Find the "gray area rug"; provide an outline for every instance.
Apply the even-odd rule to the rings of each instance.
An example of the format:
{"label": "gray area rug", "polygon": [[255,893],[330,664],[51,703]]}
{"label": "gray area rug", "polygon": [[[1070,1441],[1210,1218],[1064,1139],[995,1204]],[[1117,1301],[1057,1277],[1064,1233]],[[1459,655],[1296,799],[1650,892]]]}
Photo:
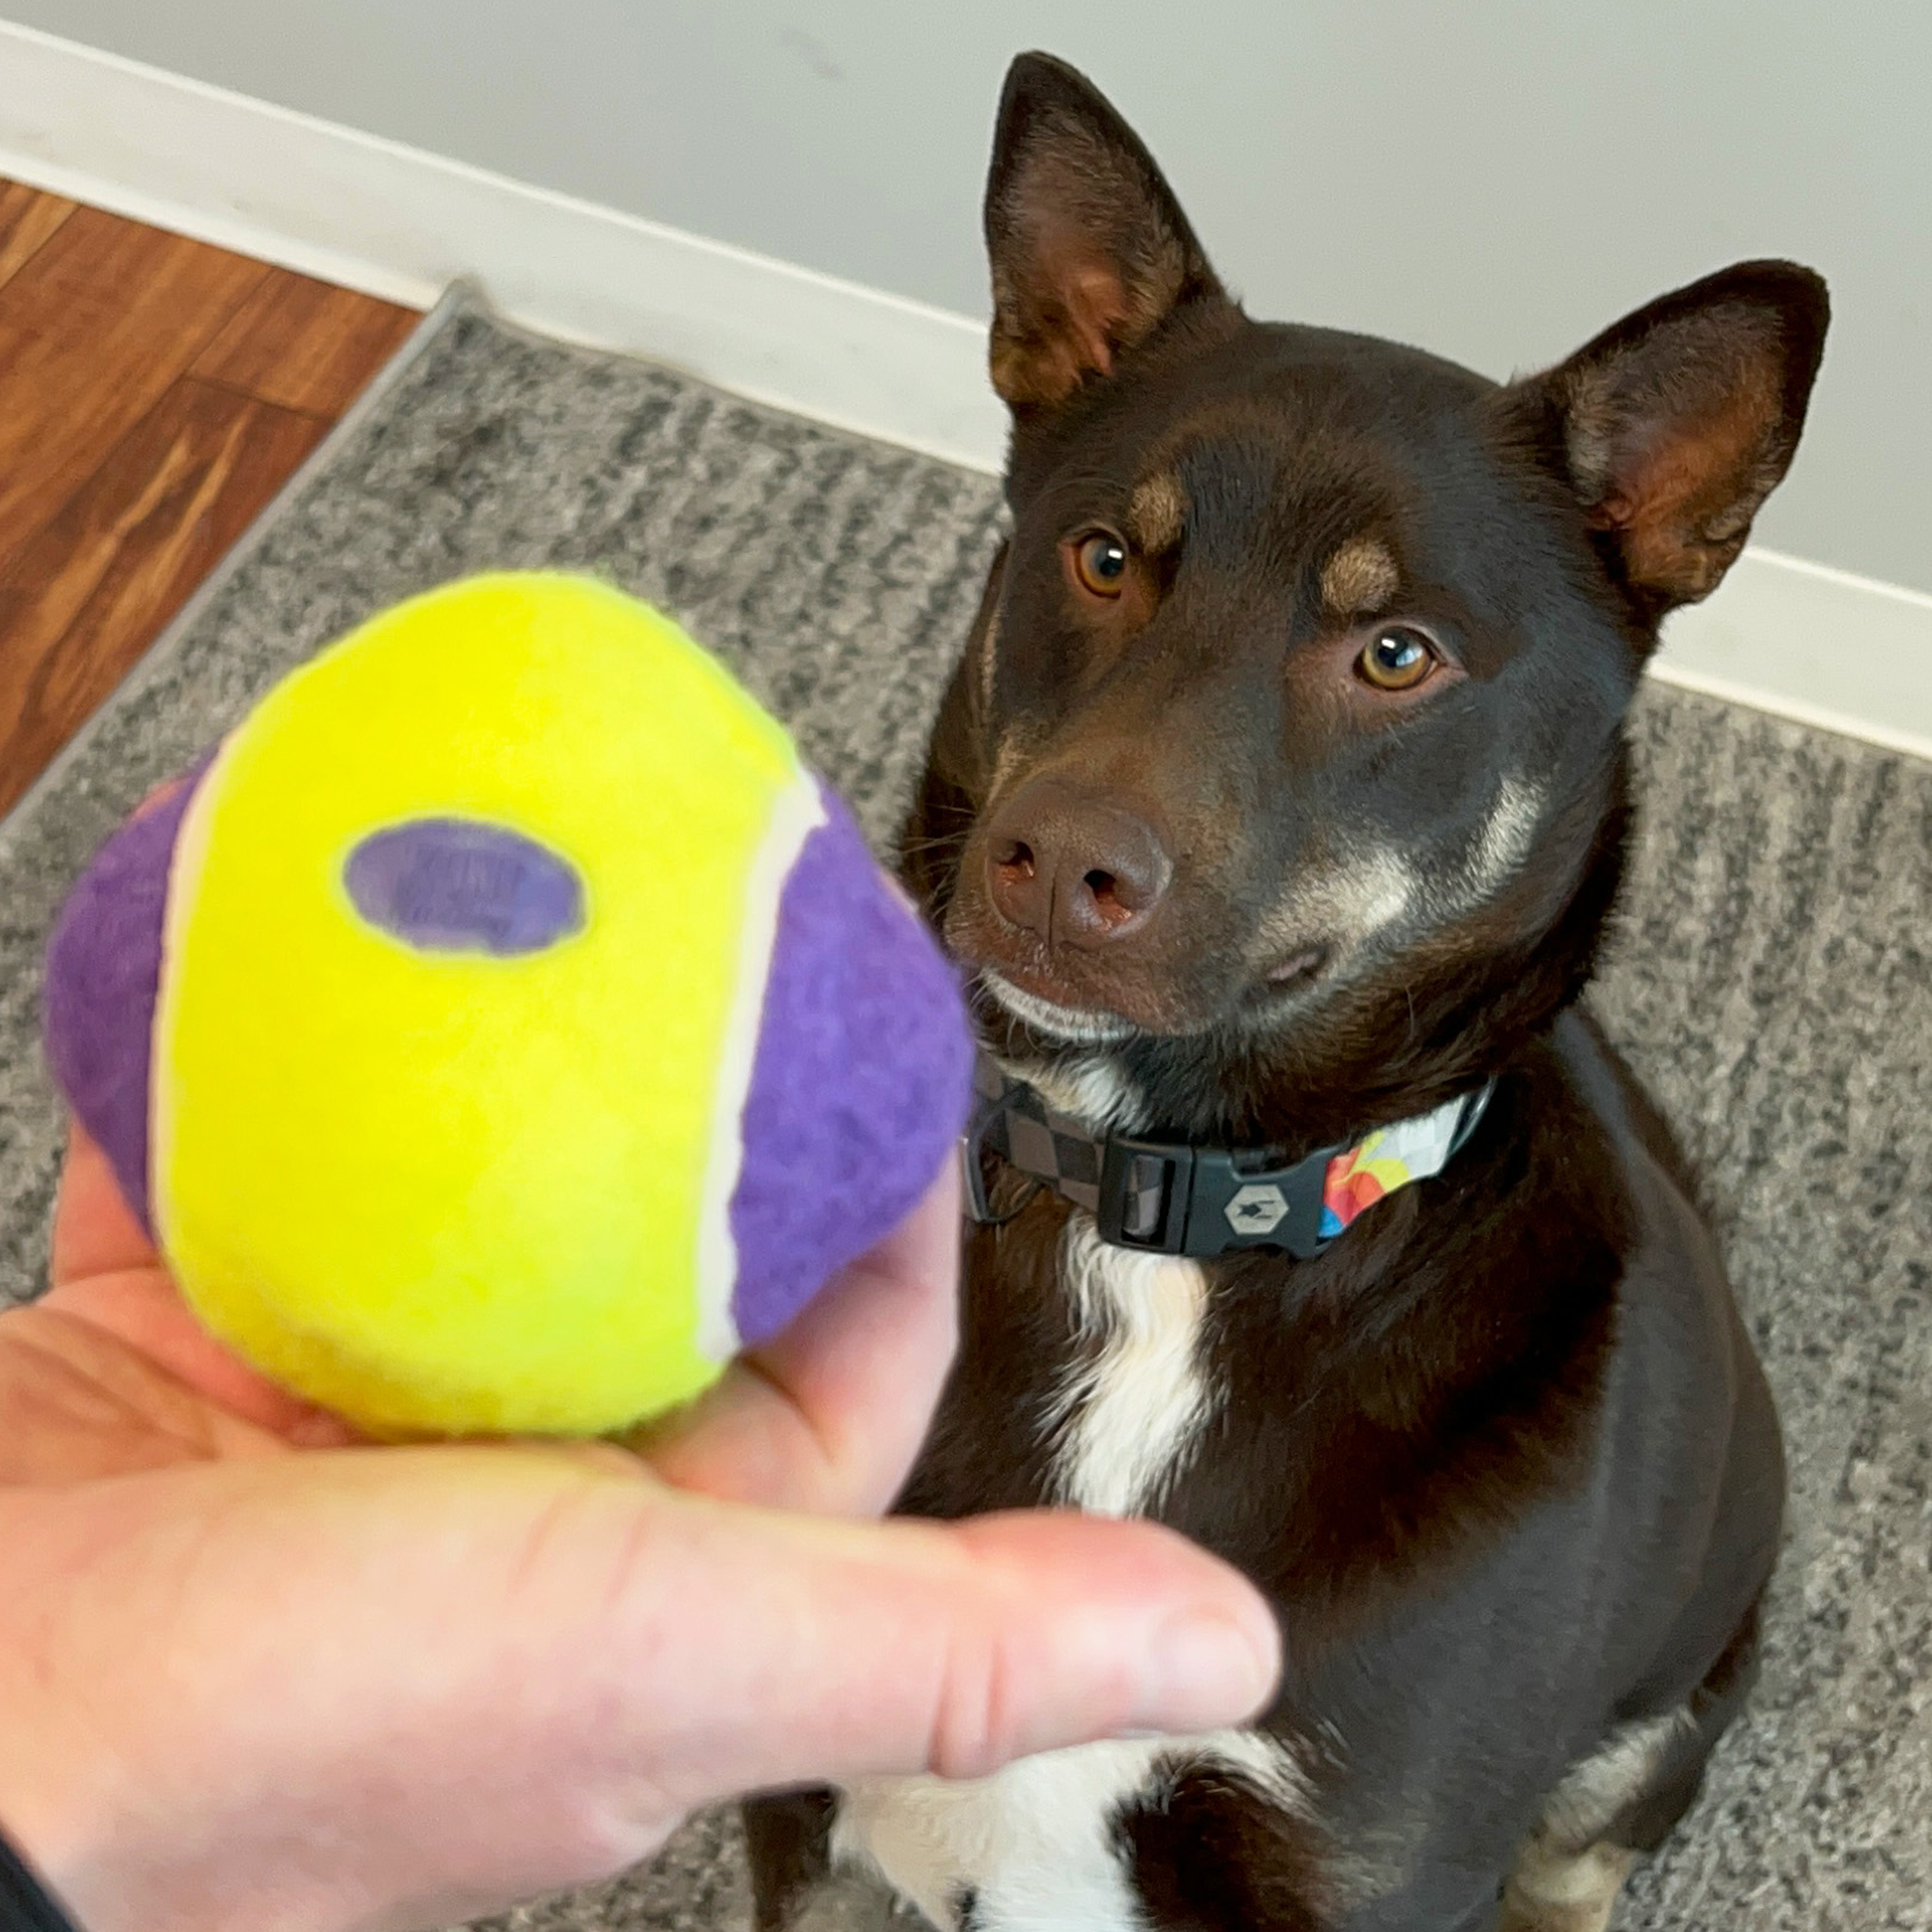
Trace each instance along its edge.
{"label": "gray area rug", "polygon": [[[1771,1612],[1764,1684],[1685,1829],[1630,1887],[1618,1926],[1748,1932],[1932,1931],[1932,766],[1660,686],[1639,707],[1645,833],[1623,934],[1597,1004],[1690,1142],[1785,1413],[1794,1490],[1790,1540]],[[445,305],[68,753],[0,828],[0,1298],[32,1294],[41,1276],[59,1132],[35,1046],[38,950],[60,897],[94,847],[151,785],[180,767],[282,671],[368,613],[408,592],[478,568],[546,564],[592,568],[667,606],[745,674],[883,838],[897,816],[947,664],[964,636],[1000,521],[989,480],[742,403],[664,370],[524,338],[459,296]],[[524,1909],[502,1924],[562,1932],[738,1932],[748,1909],[735,1828],[722,1814],[698,1821],[653,1865],[614,1885]]]}

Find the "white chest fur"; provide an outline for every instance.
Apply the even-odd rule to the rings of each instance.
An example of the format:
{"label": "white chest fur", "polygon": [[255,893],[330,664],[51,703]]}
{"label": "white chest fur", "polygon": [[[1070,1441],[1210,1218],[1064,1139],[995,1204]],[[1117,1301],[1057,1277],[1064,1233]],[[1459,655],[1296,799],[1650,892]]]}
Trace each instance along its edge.
{"label": "white chest fur", "polygon": [[[1282,1804],[1300,1803],[1304,1787],[1294,1762],[1279,1744],[1253,1734],[1227,1730],[1192,1740],[1123,1740],[1046,1754],[976,1781],[928,1778],[866,1780],[844,1794],[834,1834],[834,1852],[843,1862],[874,1869],[942,1928],[952,1924],[966,1894],[976,1900],[976,1922],[993,1932],[1131,1932],[1142,1922],[1114,1823],[1122,1808],[1153,1789],[1158,1761],[1199,1757],[1240,1772]],[[1081,1352],[1048,1417],[1057,1498],[1097,1514],[1127,1515],[1152,1510],[1194,1450],[1219,1400],[1201,1360],[1208,1283],[1195,1262],[1135,1252],[1102,1244],[1088,1216],[1074,1216],[1063,1240],[1060,1279],[1071,1299]]]}
{"label": "white chest fur", "polygon": [[1068,1223],[1062,1250],[1061,1274],[1088,1350],[1064,1383],[1049,1420],[1059,1436],[1055,1453],[1055,1485],[1059,1499],[1097,1514],[1126,1516],[1153,1510],[1192,1452],[1217,1400],[1199,1358],[1208,1286],[1202,1268],[1193,1262],[1133,1252],[1102,1242],[1088,1216],[1076,1214]]}
{"label": "white chest fur", "polygon": [[1138,1798],[1156,1799],[1159,1763],[1208,1762],[1234,1772],[1288,1809],[1306,1803],[1306,1783],[1294,1760],[1280,1744],[1253,1733],[1227,1730],[1186,1739],[1120,1740],[1039,1755],[980,1780],[946,1780],[929,1777],[862,1781],[844,1793],[832,1838],[836,1858],[875,1870],[940,1928],[954,1926],[965,1897],[974,1899],[974,1922],[989,1932],[1135,1932],[1144,1922],[1114,1826],[1121,1811]]}

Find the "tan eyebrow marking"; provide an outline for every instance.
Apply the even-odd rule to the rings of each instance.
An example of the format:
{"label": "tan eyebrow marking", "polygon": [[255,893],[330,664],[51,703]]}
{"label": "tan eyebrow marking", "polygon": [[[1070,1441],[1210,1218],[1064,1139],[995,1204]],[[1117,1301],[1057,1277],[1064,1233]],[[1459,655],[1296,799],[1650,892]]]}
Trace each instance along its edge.
{"label": "tan eyebrow marking", "polygon": [[1163,472],[1143,481],[1136,487],[1130,504],[1130,535],[1144,554],[1158,554],[1179,544],[1185,522],[1186,502],[1179,482],[1172,472]]}
{"label": "tan eyebrow marking", "polygon": [[1379,538],[1360,535],[1346,542],[1329,559],[1321,572],[1320,588],[1324,604],[1333,615],[1346,617],[1370,614],[1392,600],[1400,583],[1399,571],[1391,553]]}

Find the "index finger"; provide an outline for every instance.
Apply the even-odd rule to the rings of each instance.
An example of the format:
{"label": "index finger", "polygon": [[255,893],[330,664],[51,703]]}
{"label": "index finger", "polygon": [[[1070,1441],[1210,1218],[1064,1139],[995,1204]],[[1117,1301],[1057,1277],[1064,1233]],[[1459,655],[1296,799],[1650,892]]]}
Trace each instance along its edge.
{"label": "index finger", "polygon": [[56,1200],[51,1244],[50,1277],[54,1286],[106,1274],[157,1267],[160,1264],[154,1244],[130,1209],[104,1152],[76,1120],[70,1125],[68,1147]]}
{"label": "index finger", "polygon": [[[50,1277],[53,1285],[106,1274],[156,1267],[160,1262],[153,1243],[132,1211],[104,1153],[77,1118],[70,1117],[68,1148],[58,1191],[51,1242]],[[178,793],[187,780],[176,777],[152,788],[130,815],[130,824],[160,808]]]}

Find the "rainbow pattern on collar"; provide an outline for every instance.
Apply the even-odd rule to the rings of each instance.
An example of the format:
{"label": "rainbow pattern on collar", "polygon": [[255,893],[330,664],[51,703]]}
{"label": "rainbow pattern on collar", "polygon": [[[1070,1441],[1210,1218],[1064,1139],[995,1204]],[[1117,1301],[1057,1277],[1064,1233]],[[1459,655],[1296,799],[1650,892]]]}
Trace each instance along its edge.
{"label": "rainbow pattern on collar", "polygon": [[1447,1163],[1466,1116],[1466,1100],[1460,1096],[1429,1113],[1371,1133],[1363,1142],[1330,1158],[1324,1178],[1319,1232],[1324,1239],[1339,1235],[1371,1205],[1406,1185],[1438,1174]]}

